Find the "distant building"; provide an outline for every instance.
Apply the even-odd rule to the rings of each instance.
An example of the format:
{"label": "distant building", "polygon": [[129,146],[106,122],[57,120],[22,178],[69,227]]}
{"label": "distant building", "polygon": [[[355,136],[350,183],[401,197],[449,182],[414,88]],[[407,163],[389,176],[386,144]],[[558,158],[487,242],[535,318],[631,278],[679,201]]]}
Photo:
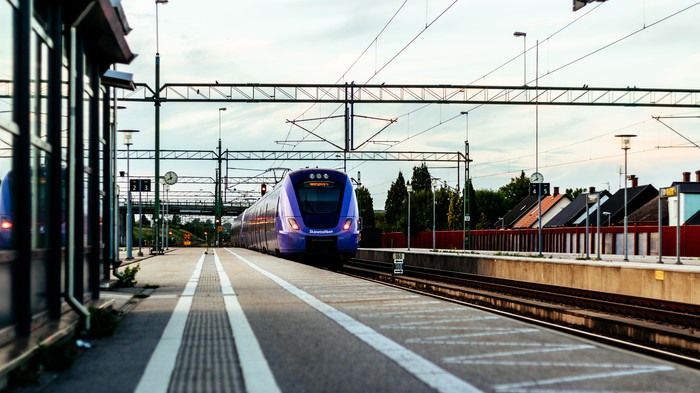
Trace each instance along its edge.
{"label": "distant building", "polygon": [[[586,212],[586,193],[581,193],[571,203],[566,206],[557,214],[552,218],[545,222],[544,226],[549,228],[556,227],[567,227],[579,225],[585,225],[585,218],[586,214],[590,214],[595,212],[597,208],[597,203],[589,207],[588,212]],[[607,190],[599,191],[599,196],[601,203],[601,207],[612,196]],[[589,188],[589,193],[595,192],[595,188]],[[600,219],[604,223],[606,222],[604,218]]]}
{"label": "distant building", "polygon": [[696,182],[690,182],[690,172],[683,172],[683,182],[676,182],[672,183],[671,187],[677,187],[678,193],[676,196],[668,197],[668,225],[676,225],[678,221],[679,202],[680,200],[680,225],[696,225],[700,219],[700,171],[696,171]]}
{"label": "distant building", "polygon": [[[543,197],[541,204],[541,213],[543,226],[562,211],[566,207],[571,203],[571,199],[567,195],[559,193],[559,188],[555,186],[553,195]],[[512,227],[516,229],[533,228],[538,228],[538,219],[540,207],[535,203],[534,207],[526,214],[521,217]]]}
{"label": "distant building", "polygon": [[[608,201],[601,205],[601,225],[622,225],[624,221],[624,188],[617,191]],[[658,196],[658,191],[653,185],[646,185],[638,186],[634,180],[632,186],[627,189],[627,211],[628,217],[647,203]],[[590,225],[596,225],[597,221],[596,214],[590,214],[589,219]]]}

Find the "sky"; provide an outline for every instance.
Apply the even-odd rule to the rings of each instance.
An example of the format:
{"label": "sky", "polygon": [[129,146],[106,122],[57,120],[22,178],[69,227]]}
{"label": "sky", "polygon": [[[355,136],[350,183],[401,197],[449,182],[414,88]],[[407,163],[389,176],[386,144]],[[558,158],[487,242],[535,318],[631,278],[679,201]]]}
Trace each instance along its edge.
{"label": "sky", "polygon": [[[158,6],[158,31],[162,83],[345,83],[522,85],[525,64],[527,81],[534,80],[538,63],[541,86],[682,88],[697,89],[700,85],[700,22],[700,2],[679,0],[614,0],[591,4],[573,13],[571,0],[503,1],[431,0],[278,0],[194,1],[174,0]],[[561,189],[591,186],[616,191],[623,183],[620,174],[625,157],[614,134],[637,133],[628,156],[628,173],[637,175],[641,184],[665,186],[681,178],[681,172],[700,170],[700,151],[651,116],[700,116],[700,110],[679,108],[586,107],[539,106],[539,169],[548,183]],[[471,175],[475,189],[496,189],[524,171],[527,176],[535,171],[535,106],[488,105],[476,108],[472,105],[363,104],[354,106],[357,115],[398,119],[363,150],[418,151],[463,151],[466,137],[470,141]],[[338,104],[222,103],[165,103],[161,110],[161,149],[215,149],[219,131],[219,106],[228,108],[221,115],[222,148],[232,150],[334,150],[332,146],[320,143],[278,144],[274,141],[310,139],[305,132],[284,122],[288,119],[330,116]],[[134,80],[154,86],[154,58],[156,50],[156,1],[122,0],[132,31],[126,38],[137,58],[130,65],[119,65],[117,69],[134,73]],[[369,189],[376,209],[383,209],[388,189],[400,170],[409,177],[415,162],[349,162],[347,172]],[[128,102],[119,113],[118,128],[140,129],[132,149],[154,148],[154,112],[152,104]],[[230,176],[250,175],[270,167],[300,168],[306,166],[342,168],[343,162],[260,161],[231,163]],[[215,162],[161,160],[161,174],[171,169],[181,176],[215,176]],[[700,118],[665,119],[670,126],[693,141],[700,141]],[[320,123],[316,133],[342,146],[343,120],[335,119]],[[432,175],[455,187],[459,171],[451,163],[427,163]],[[385,125],[383,121],[356,119],[356,146]],[[131,176],[154,174],[151,161],[131,160]],[[178,184],[172,190],[212,191],[210,186]],[[523,38],[512,35],[516,31],[527,32],[527,52],[523,61]],[[469,111],[468,127],[463,115],[447,121],[463,111]],[[238,189],[258,190],[259,186],[238,186]]]}

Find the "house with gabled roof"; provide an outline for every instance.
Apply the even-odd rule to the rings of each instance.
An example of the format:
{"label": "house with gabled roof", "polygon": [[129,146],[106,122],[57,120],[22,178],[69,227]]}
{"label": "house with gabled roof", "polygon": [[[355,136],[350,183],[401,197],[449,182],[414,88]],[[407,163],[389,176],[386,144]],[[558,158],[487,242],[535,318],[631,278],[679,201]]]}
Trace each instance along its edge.
{"label": "house with gabled roof", "polygon": [[[556,215],[552,218],[544,223],[544,227],[566,227],[580,225],[575,223],[583,221],[584,226],[585,225],[586,203],[587,193],[581,193],[569,204],[565,207]],[[604,204],[611,196],[610,192],[605,190],[598,192],[601,204]],[[596,192],[594,187],[589,188],[589,193]],[[596,207],[591,208],[589,205],[589,212],[594,211]]]}
{"label": "house with gabled roof", "polygon": [[513,226],[514,229],[538,228],[538,218],[541,208],[541,214],[543,226],[549,221],[563,210],[567,206],[571,203],[571,199],[567,195],[559,193],[559,188],[555,186],[553,195],[543,197],[540,206],[536,203],[530,211],[521,217]]}

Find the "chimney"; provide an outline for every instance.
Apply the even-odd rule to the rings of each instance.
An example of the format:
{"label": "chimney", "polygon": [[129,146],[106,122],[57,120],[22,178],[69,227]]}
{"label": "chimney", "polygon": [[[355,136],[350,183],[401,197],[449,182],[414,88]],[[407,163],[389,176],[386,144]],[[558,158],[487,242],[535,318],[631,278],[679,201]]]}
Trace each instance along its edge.
{"label": "chimney", "polygon": [[631,187],[632,188],[637,188],[638,186],[638,177],[635,175],[630,175],[630,179],[632,184]]}
{"label": "chimney", "polygon": [[682,175],[683,176],[682,179],[683,182],[690,182],[690,172],[683,172]]}
{"label": "chimney", "polygon": [[589,193],[594,193],[596,192],[596,188],[592,186],[590,187],[589,188]]}
{"label": "chimney", "polygon": [[700,182],[700,170],[696,170],[695,173],[696,177],[695,175],[695,180],[696,182]]}
{"label": "chimney", "polygon": [[[552,196],[556,197],[557,196],[559,195],[559,187],[553,187],[554,191]],[[700,171],[698,171],[698,176],[700,176]]]}

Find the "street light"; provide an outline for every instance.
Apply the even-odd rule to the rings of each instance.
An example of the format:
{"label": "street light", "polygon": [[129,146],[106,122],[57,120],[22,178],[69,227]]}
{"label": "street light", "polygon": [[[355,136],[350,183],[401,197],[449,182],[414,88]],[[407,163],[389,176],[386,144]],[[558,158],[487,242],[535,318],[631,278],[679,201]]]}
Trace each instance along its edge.
{"label": "street light", "polygon": [[631,138],[638,136],[634,134],[618,134],[614,137],[620,138],[621,148],[624,152],[624,177],[625,181],[624,192],[624,261],[628,261],[628,211],[627,206],[628,202],[627,197],[627,153],[631,146]]}
{"label": "street light", "polygon": [[524,66],[523,81],[523,85],[525,86],[527,85],[526,76],[526,38],[527,34],[524,32],[522,32],[517,31],[512,34],[516,37],[523,37],[523,62]]}
{"label": "street light", "polygon": [[408,195],[408,222],[407,227],[408,231],[407,240],[407,250],[410,251],[411,231],[411,194],[413,190],[412,185],[409,180],[408,182],[407,180],[406,187]]}
{"label": "street light", "polygon": [[159,25],[158,4],[166,4],[169,0],[155,0],[156,14],[156,43],[155,66],[155,86],[153,99],[155,110],[155,158],[154,169],[155,173],[154,177],[155,181],[154,206],[154,216],[153,214],[154,227],[153,240],[154,238],[153,251],[154,254],[158,254],[162,246],[159,248],[159,236],[157,224],[159,220],[160,208],[160,185],[158,179],[160,179],[160,111],[161,101],[160,92],[161,88],[160,83],[160,65],[159,42]]}
{"label": "street light", "polygon": [[132,203],[131,197],[130,174],[130,147],[133,143],[132,139],[134,133],[140,132],[139,130],[131,129],[117,130],[123,134],[123,142],[127,149],[127,185],[128,189],[127,194],[127,201],[126,244],[127,260],[133,260],[132,250],[133,244]]}

